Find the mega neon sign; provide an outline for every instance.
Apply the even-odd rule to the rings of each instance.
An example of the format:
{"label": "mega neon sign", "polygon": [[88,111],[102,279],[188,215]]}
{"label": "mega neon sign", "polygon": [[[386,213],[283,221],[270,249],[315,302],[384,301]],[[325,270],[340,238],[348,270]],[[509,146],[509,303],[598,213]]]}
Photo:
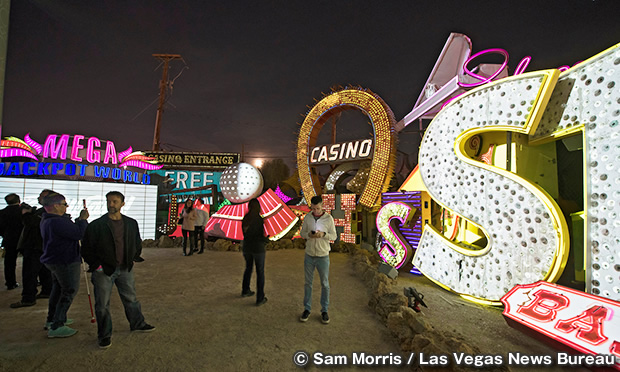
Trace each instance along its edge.
{"label": "mega neon sign", "polygon": [[519,323],[539,332],[553,340],[568,346],[577,351],[588,354],[613,355],[608,365],[613,365],[620,370],[620,306],[618,302],[585,293],[572,289],[545,282],[539,282],[531,284],[518,285],[509,291],[501,300],[505,307],[503,314],[509,320]]}
{"label": "mega neon sign", "polygon": [[[8,137],[0,142],[0,157],[24,157],[39,161],[38,154],[44,159],[59,160],[67,160],[67,153],[70,161],[77,162],[83,162],[85,153],[86,161],[91,164],[101,163],[106,164],[113,164],[122,167],[130,166],[147,170],[153,170],[162,169],[161,165],[156,165],[156,159],[145,155],[141,152],[133,152],[131,147],[118,154],[113,141],[106,141],[105,149],[101,149],[101,140],[96,137],[86,137],[78,134],[71,136],[67,134],[58,135],[54,134],[48,135],[43,145],[33,140],[27,133],[23,141],[15,137]],[[71,141],[70,151],[68,145]]]}
{"label": "mega neon sign", "polygon": [[[128,166],[148,170],[156,170],[161,168],[153,158],[145,156],[142,152],[133,152],[131,147],[117,154],[113,141],[106,141],[105,150],[102,146],[102,141],[96,137],[87,138],[82,135],[71,136],[67,134],[58,135],[54,134],[48,135],[43,145],[34,140],[27,134],[23,140],[15,137],[9,137],[0,141],[0,158],[27,158],[37,161],[0,163],[0,176],[53,176],[60,175],[85,177],[90,176],[107,179],[112,179],[117,181],[150,184],[150,175],[127,170]],[[53,162],[44,160],[57,160],[63,162]],[[108,168],[107,164],[118,166]],[[66,162],[68,160],[76,163]],[[83,163],[84,159],[88,163]]]}

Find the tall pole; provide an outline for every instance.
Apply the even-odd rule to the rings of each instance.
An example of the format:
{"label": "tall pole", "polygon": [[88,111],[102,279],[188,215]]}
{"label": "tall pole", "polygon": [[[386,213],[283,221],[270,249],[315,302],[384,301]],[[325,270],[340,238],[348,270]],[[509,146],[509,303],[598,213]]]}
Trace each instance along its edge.
{"label": "tall pole", "polygon": [[168,85],[168,77],[169,61],[176,59],[182,59],[181,55],[175,54],[153,54],[153,57],[157,58],[163,62],[162,81],[161,79],[160,84],[159,103],[156,118],[155,128],[154,135],[152,151],[160,151],[160,138],[161,120],[163,113],[164,109],[166,89]]}

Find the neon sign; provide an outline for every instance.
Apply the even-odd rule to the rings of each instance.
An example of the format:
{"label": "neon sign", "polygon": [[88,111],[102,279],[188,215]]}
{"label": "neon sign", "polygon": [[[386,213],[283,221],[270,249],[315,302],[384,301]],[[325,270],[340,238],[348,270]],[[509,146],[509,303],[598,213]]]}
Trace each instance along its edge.
{"label": "neon sign", "polygon": [[310,160],[310,164],[325,164],[343,161],[355,161],[370,158],[373,150],[373,144],[371,139],[361,140],[344,143],[340,143],[315,147],[311,151]]}
{"label": "neon sign", "polygon": [[312,148],[316,145],[316,139],[325,122],[333,115],[344,110],[359,110],[369,116],[375,132],[372,165],[367,182],[359,200],[359,204],[370,209],[377,208],[380,204],[380,194],[388,189],[394,170],[396,147],[396,135],[394,129],[395,120],[392,112],[382,99],[369,90],[359,89],[345,89],[332,93],[321,100],[310,110],[301,126],[298,137],[297,152],[297,159],[300,181],[305,198],[309,202],[310,198],[318,194],[318,182],[311,169]]}
{"label": "neon sign", "polygon": [[[105,150],[100,149],[101,141],[96,137],[89,137],[84,146],[83,141],[87,138],[82,135],[74,135],[72,141],[70,135],[66,134],[59,135],[55,134],[48,135],[43,145],[40,144],[32,139],[28,133],[23,141],[14,137],[10,137],[0,142],[0,157],[26,157],[35,160],[39,160],[36,155],[40,155],[43,159],[62,160],[67,160],[67,154],[69,153],[69,160],[76,162],[83,162],[83,154],[86,144],[86,159],[88,163],[95,164],[103,162],[103,164],[119,164],[120,167],[130,166],[147,170],[154,170],[161,169],[162,165],[157,165],[156,159],[151,157],[146,156],[141,152],[133,152],[131,147],[121,153],[117,154],[115,146],[112,141],[106,141],[106,145]],[[69,142],[71,142],[71,150],[69,151]]]}
{"label": "neon sign", "polygon": [[[620,300],[620,285],[613,257],[617,257],[620,227],[612,223],[620,211],[618,184],[610,172],[615,168],[619,115],[616,82],[620,80],[620,71],[617,67],[620,56],[620,44],[560,74],[560,70],[548,70],[518,75],[476,88],[448,104],[429,125],[420,148],[419,169],[426,188],[436,202],[461,216],[484,231],[486,246],[481,249],[452,243],[428,224],[425,228],[413,264],[430,278],[473,300],[490,301],[494,303],[517,284],[557,280],[564,269],[568,255],[569,241],[567,224],[558,205],[543,188],[517,174],[472,159],[465,154],[465,144],[473,135],[495,131],[523,133],[529,137],[529,144],[548,142],[583,132],[587,193],[585,210],[587,217],[584,241],[588,253],[586,268],[586,287],[588,292]],[[446,267],[458,267],[458,270],[445,270]]]}
{"label": "neon sign", "polygon": [[[507,319],[526,326],[535,330],[552,339],[583,353],[615,356],[615,367],[620,370],[620,303],[572,289],[541,281],[536,283],[524,285],[518,285],[508,292],[501,300],[505,307],[503,314]],[[614,365],[614,357],[610,364]]]}

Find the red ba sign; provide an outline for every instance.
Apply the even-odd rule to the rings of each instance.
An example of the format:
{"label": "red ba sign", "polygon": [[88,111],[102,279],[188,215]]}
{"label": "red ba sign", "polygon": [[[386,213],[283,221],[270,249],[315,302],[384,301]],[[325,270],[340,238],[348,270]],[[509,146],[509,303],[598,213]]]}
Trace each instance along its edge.
{"label": "red ba sign", "polygon": [[504,316],[537,331],[582,353],[600,355],[614,355],[616,361],[615,368],[620,370],[620,303],[615,301],[543,281],[530,284],[516,286],[500,299],[505,306]]}

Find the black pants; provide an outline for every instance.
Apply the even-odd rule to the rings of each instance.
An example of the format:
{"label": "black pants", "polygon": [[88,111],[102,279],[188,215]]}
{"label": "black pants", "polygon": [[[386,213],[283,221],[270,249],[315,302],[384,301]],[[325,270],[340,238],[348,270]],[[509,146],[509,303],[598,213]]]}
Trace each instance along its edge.
{"label": "black pants", "polygon": [[52,285],[52,281],[51,272],[40,261],[40,254],[32,253],[25,253],[23,258],[22,275],[23,286],[22,295],[22,302],[35,302],[37,293],[37,276],[41,283],[41,294],[49,295],[51,293]]}
{"label": "black pants", "polygon": [[259,302],[263,300],[265,296],[264,290],[265,274],[264,265],[265,267],[265,258],[266,254],[264,252],[255,254],[247,253],[243,253],[246,263],[246,265],[243,277],[242,289],[242,293],[246,293],[250,292],[250,283],[254,262],[256,267],[257,278],[256,287],[257,285],[256,293],[257,291],[256,301]]}
{"label": "black pants", "polygon": [[[192,255],[193,253],[193,249],[196,244],[195,238],[196,239],[194,230],[188,230],[182,229],[183,243],[183,253],[187,255]],[[188,235],[189,235],[190,243],[189,253],[186,253],[187,243],[188,239]]]}
{"label": "black pants", "polygon": [[16,247],[6,247],[5,245],[4,268],[5,284],[7,287],[13,287],[17,284],[16,279],[16,271],[17,251]]}
{"label": "black pants", "polygon": [[199,239],[201,244],[201,251],[204,251],[205,244],[204,233],[204,226],[195,226],[195,232],[196,238],[194,248],[197,248],[198,242]]}

